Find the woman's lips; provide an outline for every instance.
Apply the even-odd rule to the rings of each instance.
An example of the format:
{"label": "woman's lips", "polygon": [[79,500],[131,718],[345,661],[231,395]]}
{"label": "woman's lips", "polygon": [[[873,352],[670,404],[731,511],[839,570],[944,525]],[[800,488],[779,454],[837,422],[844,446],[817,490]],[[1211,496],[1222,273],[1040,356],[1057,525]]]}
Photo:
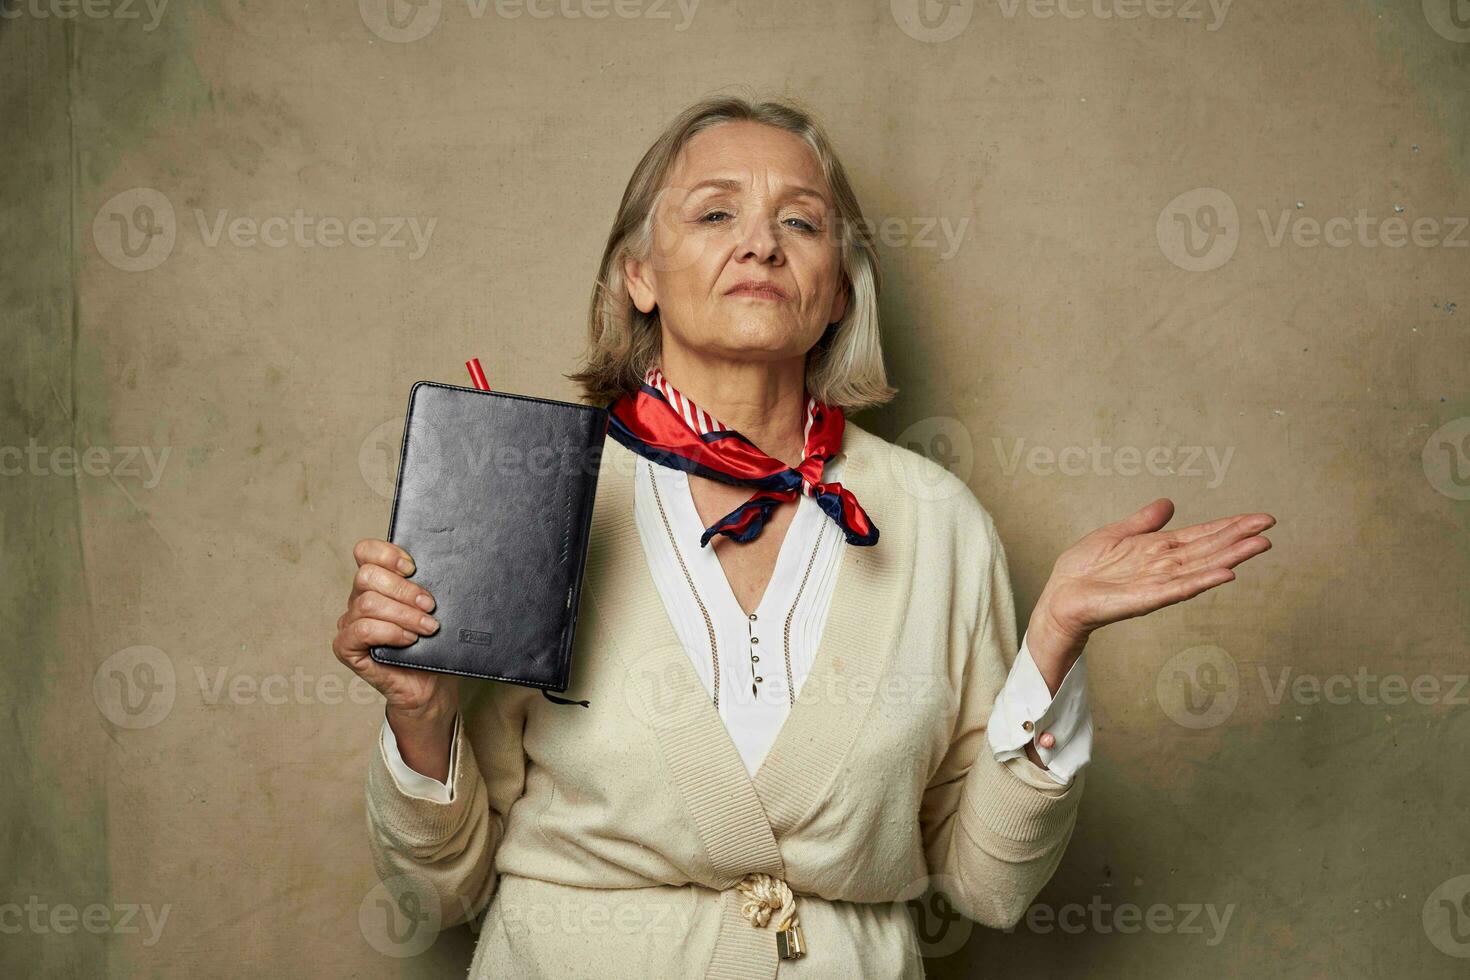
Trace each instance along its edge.
{"label": "woman's lips", "polygon": [[727,291],[727,295],[746,296],[756,298],[762,298],[774,300],[783,300],[788,298],[785,291],[771,283],[751,282],[746,282],[738,284]]}

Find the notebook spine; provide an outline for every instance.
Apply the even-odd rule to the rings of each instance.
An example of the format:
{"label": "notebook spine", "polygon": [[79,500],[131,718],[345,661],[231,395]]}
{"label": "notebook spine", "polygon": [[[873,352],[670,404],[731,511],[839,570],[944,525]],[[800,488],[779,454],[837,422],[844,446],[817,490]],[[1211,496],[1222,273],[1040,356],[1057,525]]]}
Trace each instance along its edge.
{"label": "notebook spine", "polygon": [[568,683],[571,664],[571,652],[579,610],[581,588],[584,576],[587,547],[595,507],[596,491],[603,447],[609,420],[607,412],[603,409],[597,409],[589,426],[584,458],[587,462],[588,478],[581,481],[582,497],[577,506],[576,537],[571,550],[579,559],[578,566],[570,570],[571,574],[567,598],[567,614],[561,644],[564,673],[554,690],[565,691]]}

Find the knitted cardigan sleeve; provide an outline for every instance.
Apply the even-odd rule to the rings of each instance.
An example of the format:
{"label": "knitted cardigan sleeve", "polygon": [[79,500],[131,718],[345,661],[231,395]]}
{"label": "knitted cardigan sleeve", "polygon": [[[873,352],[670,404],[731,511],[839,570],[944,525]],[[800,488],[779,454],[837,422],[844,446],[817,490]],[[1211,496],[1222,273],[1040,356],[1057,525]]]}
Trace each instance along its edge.
{"label": "knitted cardigan sleeve", "polygon": [[[451,803],[442,803],[410,795],[396,782],[377,738],[369,765],[366,789],[370,849],[379,878],[386,881],[399,876],[424,899],[437,894],[443,927],[469,921],[478,930],[480,917],[489,904],[497,882],[494,861],[511,804],[524,793],[525,763],[522,738],[525,700],[495,689],[463,706],[455,724]],[[488,754],[489,767],[482,772],[477,752]],[[468,734],[473,727],[478,750]]]}
{"label": "knitted cardigan sleeve", "polygon": [[951,677],[958,676],[958,704],[950,746],[925,790],[919,815],[926,860],[934,890],[945,895],[961,914],[988,927],[1012,929],[1057,868],[1073,831],[1086,771],[1079,771],[1068,786],[1061,786],[1025,756],[999,763],[987,742],[986,729],[991,709],[1018,652],[1014,606],[1006,556],[991,518],[972,496],[968,534],[959,529],[961,538],[975,543],[958,559],[978,569],[980,598],[968,644],[959,644],[963,662],[952,668]]}

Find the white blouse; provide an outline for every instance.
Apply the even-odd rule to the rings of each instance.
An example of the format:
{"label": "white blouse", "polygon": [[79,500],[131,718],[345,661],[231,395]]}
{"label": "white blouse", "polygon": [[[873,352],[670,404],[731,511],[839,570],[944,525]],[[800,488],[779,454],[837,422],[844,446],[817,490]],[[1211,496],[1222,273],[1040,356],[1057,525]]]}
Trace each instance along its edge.
{"label": "white blouse", "polygon": [[[790,708],[789,691],[798,695],[818,649],[846,543],[840,529],[809,495],[797,496],[797,509],[780,547],[774,570],[756,609],[747,615],[733,594],[712,543],[699,547],[704,526],[692,499],[687,472],[637,458],[635,476],[635,519],[650,571],[677,635],[711,698],[715,682],[708,627],[679,561],[681,556],[713,625],[719,663],[719,713],[752,778],[774,741]],[[1052,779],[1065,786],[1090,759],[1093,727],[1087,700],[1085,654],[1074,664],[1053,697],[1023,641],[997,700],[987,730],[991,750],[1000,762],[1022,755],[1032,736],[1021,725],[1031,719],[1035,733],[1050,732],[1057,740],[1051,749],[1035,746]],[[386,718],[380,735],[389,765],[403,792],[426,799],[451,802],[450,786],[406,767]],[[824,480],[839,481],[844,458],[839,454],[824,467]],[[677,555],[669,542],[670,530],[678,547]]]}

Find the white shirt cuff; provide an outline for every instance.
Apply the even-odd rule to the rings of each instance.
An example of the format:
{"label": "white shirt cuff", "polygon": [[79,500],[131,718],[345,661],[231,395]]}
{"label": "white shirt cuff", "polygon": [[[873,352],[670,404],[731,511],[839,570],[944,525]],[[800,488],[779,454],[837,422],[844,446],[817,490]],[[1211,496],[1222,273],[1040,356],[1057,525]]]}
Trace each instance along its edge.
{"label": "white shirt cuff", "polygon": [[[410,768],[403,760],[392,729],[385,716],[380,736],[388,767],[400,791],[409,796],[445,804],[453,802],[452,786],[431,777],[426,776]],[[452,781],[454,770],[459,720],[457,716],[451,738],[449,773]]]}
{"label": "white shirt cuff", "polygon": [[1003,762],[1025,754],[1025,746],[1043,732],[1050,732],[1057,741],[1051,749],[1035,744],[1035,749],[1051,778],[1062,785],[1068,785],[1077,771],[1087,764],[1091,757],[1093,726],[1087,695],[1085,654],[1078,657],[1053,697],[1023,637],[1020,651],[996,700],[987,729],[987,737],[996,759]]}

